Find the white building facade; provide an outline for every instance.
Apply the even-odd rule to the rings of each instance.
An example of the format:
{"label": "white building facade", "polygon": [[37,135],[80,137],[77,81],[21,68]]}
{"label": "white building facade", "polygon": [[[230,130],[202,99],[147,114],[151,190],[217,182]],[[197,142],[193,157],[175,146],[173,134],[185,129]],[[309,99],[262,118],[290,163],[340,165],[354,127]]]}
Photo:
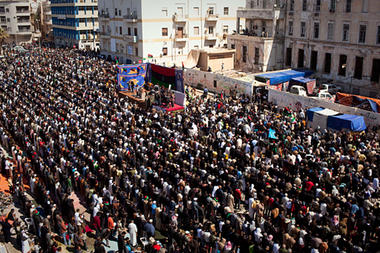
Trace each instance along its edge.
{"label": "white building facade", "polygon": [[101,54],[112,59],[116,58],[122,63],[131,63],[145,60],[166,65],[174,64],[181,64],[186,58],[191,49],[217,47],[227,47],[226,36],[237,29],[236,15],[238,7],[245,7],[245,0],[230,1],[226,0],[164,0],[99,0],[99,18]]}

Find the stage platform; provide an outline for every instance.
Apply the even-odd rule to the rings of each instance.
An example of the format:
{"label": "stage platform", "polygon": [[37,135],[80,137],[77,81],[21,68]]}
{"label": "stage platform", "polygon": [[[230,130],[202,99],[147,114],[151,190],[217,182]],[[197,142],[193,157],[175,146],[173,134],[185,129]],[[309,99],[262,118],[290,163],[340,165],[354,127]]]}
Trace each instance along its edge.
{"label": "stage platform", "polygon": [[[119,96],[125,96],[129,98],[133,103],[135,103],[144,108],[146,108],[145,96],[144,98],[140,98],[136,97],[136,92],[124,91],[120,91],[119,94]],[[173,107],[159,106],[155,106],[154,104],[153,108],[157,110],[163,110],[167,112],[175,112],[184,110],[184,107],[180,105],[176,104],[175,103]],[[145,89],[144,88],[142,92],[145,93]]]}
{"label": "stage platform", "polygon": [[[120,90],[119,95],[128,97],[131,101],[139,105],[140,106],[146,107],[144,106],[146,106],[145,101],[145,99],[144,98],[140,98],[136,97],[136,92],[125,91],[121,91]],[[144,88],[142,92],[145,93],[145,92]]]}

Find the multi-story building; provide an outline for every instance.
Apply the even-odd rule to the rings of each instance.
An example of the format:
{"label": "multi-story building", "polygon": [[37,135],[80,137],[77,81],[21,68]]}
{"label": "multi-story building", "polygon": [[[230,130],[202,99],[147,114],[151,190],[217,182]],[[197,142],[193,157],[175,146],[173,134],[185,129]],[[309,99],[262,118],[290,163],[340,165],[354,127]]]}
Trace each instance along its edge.
{"label": "multi-story building", "polygon": [[97,0],[51,0],[51,6],[54,41],[56,46],[75,47],[81,49],[89,49],[94,50],[98,49],[99,44],[98,39],[98,30],[99,26],[98,21],[98,4]]}
{"label": "multi-story building", "polygon": [[42,39],[46,41],[52,41],[53,37],[52,15],[51,9],[50,2],[49,0],[45,0],[41,2],[41,27]]}
{"label": "multi-story building", "polygon": [[9,42],[13,42],[17,44],[23,43],[27,43],[32,41],[32,33],[30,17],[30,11],[29,0],[0,0],[0,22],[1,28],[5,30],[8,33],[9,37],[7,40]]}
{"label": "multi-story building", "polygon": [[240,20],[245,20],[245,29],[239,29],[240,25],[238,25],[237,33],[227,36],[229,48],[236,49],[235,66],[236,69],[247,72],[262,72],[280,69],[283,67],[283,54],[285,18],[285,0],[247,0],[245,8],[238,9],[237,14],[237,23],[240,24]]}
{"label": "multi-story building", "polygon": [[111,58],[117,57],[120,62],[126,63],[137,62],[145,58],[158,63],[168,65],[173,63],[180,64],[187,56],[192,48],[227,47],[226,36],[236,30],[236,16],[237,8],[245,5],[245,0],[237,0],[233,1],[227,0],[167,0],[163,1],[151,0],[99,0],[100,43],[101,47],[101,54]]}
{"label": "multi-story building", "polygon": [[344,91],[365,95],[376,96],[380,90],[380,7],[379,0],[287,0],[285,52],[285,66],[296,68],[309,68],[317,73],[318,77],[324,80],[329,79],[341,85]]}

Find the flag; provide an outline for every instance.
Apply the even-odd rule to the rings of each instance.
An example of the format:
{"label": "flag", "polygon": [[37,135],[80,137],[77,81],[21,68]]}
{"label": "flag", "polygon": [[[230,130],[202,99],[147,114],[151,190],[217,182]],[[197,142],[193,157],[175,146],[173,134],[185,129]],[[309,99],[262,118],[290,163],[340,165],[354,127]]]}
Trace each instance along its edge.
{"label": "flag", "polygon": [[273,139],[279,139],[275,136],[276,132],[275,130],[270,128],[269,130],[268,137],[268,138]]}

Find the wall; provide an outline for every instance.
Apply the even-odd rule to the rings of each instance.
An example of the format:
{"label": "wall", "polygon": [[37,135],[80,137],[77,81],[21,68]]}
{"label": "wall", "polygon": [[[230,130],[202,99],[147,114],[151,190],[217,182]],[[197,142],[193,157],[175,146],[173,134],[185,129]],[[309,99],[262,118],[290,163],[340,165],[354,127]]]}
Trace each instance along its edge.
{"label": "wall", "polygon": [[320,100],[310,97],[306,97],[300,96],[286,92],[278,91],[273,89],[269,89],[268,98],[269,102],[273,102],[281,107],[288,107],[295,110],[302,108],[306,109],[314,107],[321,107],[326,108],[337,111],[341,113],[359,115],[364,117],[367,126],[380,126],[380,113],[377,113],[355,108],[342,105],[322,100]]}
{"label": "wall", "polygon": [[[247,82],[228,77],[218,74],[210,72],[205,72],[197,70],[189,69],[184,70],[184,81],[185,85],[189,85],[193,87],[200,88],[206,88],[210,91],[220,93],[224,90],[225,94],[229,94],[231,89],[235,88],[239,94],[243,94],[252,95],[252,87],[253,87],[252,83]],[[218,82],[217,83],[217,87],[214,87],[214,81]],[[198,85],[201,84],[201,87]]]}
{"label": "wall", "polygon": [[[380,45],[377,41],[377,30],[380,25],[380,7],[379,0],[367,0],[368,4],[367,12],[362,12],[362,1],[352,1],[351,12],[346,12],[346,1],[336,1],[336,9],[334,13],[329,11],[329,1],[321,1],[321,8],[320,12],[316,12],[314,8],[315,5],[309,4],[306,11],[302,11],[302,1],[295,1],[294,12],[290,12],[288,7],[287,26],[285,48],[292,48],[292,60],[291,67],[298,68],[298,57],[299,49],[304,49],[304,67],[309,69],[311,61],[311,51],[317,51],[317,67],[316,65],[317,76],[323,79],[333,79],[335,83],[340,84],[345,92],[350,93],[358,89],[360,94],[367,96],[374,96],[379,93],[380,87],[380,83],[376,84],[370,81],[373,59],[380,59]],[[354,78],[355,66],[356,57],[364,57],[362,79],[358,79]],[[344,76],[338,75],[339,63],[339,59],[340,55],[347,55],[346,72]],[[330,53],[332,58],[330,74],[324,73],[325,53]],[[359,29],[360,25],[366,25],[366,34],[365,43],[358,43],[359,37]],[[343,41],[343,24],[349,24],[349,31],[347,41]],[[332,40],[328,40],[327,36],[328,32],[328,23],[333,23],[334,26]],[[306,35],[302,38],[300,37],[301,21],[306,23]],[[314,39],[314,23],[319,23],[319,37]],[[293,35],[289,35],[289,21],[293,21]],[[287,54],[284,50],[284,58]]]}

